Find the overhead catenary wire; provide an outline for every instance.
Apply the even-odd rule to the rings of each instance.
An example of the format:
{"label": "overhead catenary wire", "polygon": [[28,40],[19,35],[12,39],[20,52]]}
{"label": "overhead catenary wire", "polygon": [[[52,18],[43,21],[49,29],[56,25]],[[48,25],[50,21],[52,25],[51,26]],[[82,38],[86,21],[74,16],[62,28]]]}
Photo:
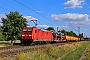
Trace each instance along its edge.
{"label": "overhead catenary wire", "polygon": [[[24,1],[34,8],[38,10],[36,12],[40,11],[39,12],[39,13],[42,12],[44,11],[42,11],[38,8],[33,5],[26,0],[24,0]],[[42,14],[47,15],[45,13]],[[47,17],[48,19],[50,18],[48,17]]]}
{"label": "overhead catenary wire", "polygon": [[79,31],[77,30],[73,27],[72,27],[75,31]]}
{"label": "overhead catenary wire", "polygon": [[28,1],[24,0],[26,2],[31,6],[38,10],[41,10],[39,9],[30,3]]}
{"label": "overhead catenary wire", "polygon": [[3,2],[0,0],[0,4],[1,3],[14,9],[16,9],[10,5],[5,3],[6,2]]}
{"label": "overhead catenary wire", "polygon": [[[48,18],[42,14],[41,14],[37,12],[33,9],[27,6],[22,3],[18,2],[20,1],[14,0],[15,1],[21,5],[23,6],[36,13],[47,19],[51,21],[51,20],[52,19]],[[55,22],[54,21],[54,23],[55,23]]]}
{"label": "overhead catenary wire", "polygon": [[78,32],[78,37],[80,33],[80,27],[76,27],[79,29],[75,29],[72,25],[68,25],[66,26],[71,26],[71,27],[73,30]]}
{"label": "overhead catenary wire", "polygon": [[[42,14],[40,14],[40,13],[35,11],[35,10],[32,9],[27,6],[23,5],[24,4],[17,2],[27,8],[40,15],[49,20],[51,19],[47,17]],[[4,2],[0,1],[0,3],[4,4],[5,5],[14,9],[17,9],[13,7],[8,4],[7,4]],[[3,7],[0,7],[0,8],[5,10],[8,11],[12,11]],[[29,4],[38,10],[39,10],[39,9],[29,3]],[[42,23],[43,24],[46,24],[44,23],[43,23],[42,22],[38,20],[38,22]],[[14,0],[16,1],[18,0]],[[55,23],[55,22],[54,21],[54,23]]]}
{"label": "overhead catenary wire", "polygon": [[[37,12],[34,10],[23,4],[16,0],[15,1],[27,8],[31,10],[40,15],[49,20],[51,19],[47,17],[42,14],[41,14],[38,12]],[[4,2],[0,1],[1,3],[7,6],[17,10],[17,9],[13,7],[8,4],[7,4]],[[41,10],[37,8],[28,2],[29,1],[23,0],[25,1],[33,7],[38,10]],[[7,8],[0,7],[1,8],[5,10],[9,11],[11,10],[5,9]],[[38,19],[38,22],[41,22],[43,24],[45,24],[40,21]],[[55,23],[55,22],[54,21],[54,23]]]}
{"label": "overhead catenary wire", "polygon": [[78,29],[76,29],[71,25],[65,25],[67,26],[71,26],[72,29],[76,31],[78,31]]}
{"label": "overhead catenary wire", "polygon": [[[0,2],[1,3],[5,5],[14,9],[17,9],[15,8],[14,8],[11,6],[1,1]],[[11,11],[10,10],[3,7],[0,7],[2,9],[7,11]],[[1,21],[0,23],[2,23]],[[1,25],[0,24],[0,26],[1,26]]]}
{"label": "overhead catenary wire", "polygon": [[[39,9],[30,3],[28,1],[24,0],[27,4],[28,2],[28,4],[38,10],[36,12],[41,10]],[[42,23],[42,22],[38,20],[38,22]],[[45,24],[44,22],[43,24]],[[48,17],[47,16],[47,18],[48,18]]]}
{"label": "overhead catenary wire", "polygon": [[[42,12],[41,10],[30,3],[26,0],[24,0],[24,1],[34,8],[38,10],[36,12],[40,11],[39,12],[39,13]],[[43,14],[45,14],[44,12]]]}
{"label": "overhead catenary wire", "polygon": [[[5,3],[5,2],[3,2],[0,0],[0,3],[1,3],[7,6],[14,9],[14,10],[18,11],[18,9],[10,5]],[[8,11],[12,11],[7,9]],[[21,10],[20,12],[22,12]],[[5,8],[6,9],[6,8]]]}
{"label": "overhead catenary wire", "polygon": [[[30,3],[26,0],[24,0],[24,1],[34,8],[38,10],[35,12],[39,11],[41,11],[41,10]],[[52,21],[56,24],[57,24],[55,20]],[[47,15],[45,13],[42,14]],[[49,17],[46,18],[51,19]],[[39,12],[39,13],[40,13],[41,12]]]}
{"label": "overhead catenary wire", "polygon": [[[0,6],[0,8],[6,10],[7,11],[11,11],[7,9]],[[7,22],[6,20],[5,22]],[[1,21],[0,23],[2,23]],[[0,24],[0,26],[1,26],[1,25]],[[5,27],[4,26],[4,28],[5,28]]]}
{"label": "overhead catenary wire", "polygon": [[[1,1],[0,2],[1,3],[5,5],[14,9],[17,10],[17,9]],[[7,8],[0,7],[1,8],[7,11],[11,11],[7,9],[5,9]],[[0,23],[2,23],[1,21]]]}
{"label": "overhead catenary wire", "polygon": [[7,11],[11,11],[8,9],[4,8],[0,6],[0,8],[6,10]]}
{"label": "overhead catenary wire", "polygon": [[[1,1],[0,2],[1,3],[2,3],[7,6],[12,8],[13,7]],[[12,11],[3,7],[0,7],[2,9],[3,9],[7,11]],[[5,29],[5,28],[6,27],[2,28]],[[13,9],[15,9],[14,7]],[[40,22],[39,20],[38,22]],[[0,23],[2,23],[1,21]],[[0,24],[0,26],[1,26],[1,25]]]}
{"label": "overhead catenary wire", "polygon": [[[11,11],[8,9],[4,8],[0,6],[1,9],[8,11]],[[1,23],[3,22],[0,22],[0,24]],[[1,24],[0,25],[1,27]],[[4,26],[4,28],[5,28],[5,27]]]}

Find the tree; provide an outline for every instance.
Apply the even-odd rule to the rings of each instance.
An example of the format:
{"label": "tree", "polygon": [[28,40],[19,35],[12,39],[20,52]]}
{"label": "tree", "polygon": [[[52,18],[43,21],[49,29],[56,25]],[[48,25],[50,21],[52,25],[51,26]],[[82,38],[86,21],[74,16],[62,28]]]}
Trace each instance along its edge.
{"label": "tree", "polygon": [[76,36],[77,37],[76,33],[75,33],[72,31],[65,31],[64,29],[58,32],[60,32],[66,34],[64,35],[72,36]]}
{"label": "tree", "polygon": [[23,16],[18,13],[20,12],[14,11],[16,12],[11,12],[8,14],[6,14],[6,18],[1,18],[3,25],[2,27],[3,31],[3,35],[6,37],[5,40],[13,40],[20,39],[21,33],[23,27],[27,26],[27,23],[25,22],[27,22],[25,18],[23,18]]}
{"label": "tree", "polygon": [[3,39],[4,37],[2,33],[2,28],[0,26],[0,41],[5,40]]}
{"label": "tree", "polygon": [[51,31],[55,31],[53,27],[49,27],[45,30]]}
{"label": "tree", "polygon": [[68,33],[64,30],[65,29],[61,30],[61,34],[62,33],[66,35]]}
{"label": "tree", "polygon": [[79,38],[83,38],[83,34],[79,34]]}

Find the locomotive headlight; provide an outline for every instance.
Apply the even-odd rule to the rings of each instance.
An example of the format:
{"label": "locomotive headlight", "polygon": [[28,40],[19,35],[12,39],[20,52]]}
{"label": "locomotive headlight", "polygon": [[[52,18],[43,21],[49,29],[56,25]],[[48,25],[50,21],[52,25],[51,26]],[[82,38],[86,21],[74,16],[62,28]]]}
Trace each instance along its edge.
{"label": "locomotive headlight", "polygon": [[26,35],[21,35],[24,36]]}
{"label": "locomotive headlight", "polygon": [[28,35],[31,36],[33,35]]}

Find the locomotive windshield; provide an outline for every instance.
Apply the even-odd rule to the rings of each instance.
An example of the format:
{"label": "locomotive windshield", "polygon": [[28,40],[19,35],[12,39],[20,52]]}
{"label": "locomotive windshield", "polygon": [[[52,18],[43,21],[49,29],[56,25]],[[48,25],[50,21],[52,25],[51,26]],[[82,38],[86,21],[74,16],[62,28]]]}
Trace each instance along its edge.
{"label": "locomotive windshield", "polygon": [[23,32],[27,32],[27,29],[23,29]]}
{"label": "locomotive windshield", "polygon": [[32,32],[33,31],[29,29],[28,32]]}
{"label": "locomotive windshield", "polygon": [[28,29],[23,29],[23,32],[32,32],[32,30]]}

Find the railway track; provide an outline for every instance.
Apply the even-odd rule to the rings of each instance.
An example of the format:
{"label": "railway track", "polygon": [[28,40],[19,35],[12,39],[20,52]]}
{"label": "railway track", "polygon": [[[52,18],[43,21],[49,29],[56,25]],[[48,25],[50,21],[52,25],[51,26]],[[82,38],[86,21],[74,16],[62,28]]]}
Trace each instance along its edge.
{"label": "railway track", "polygon": [[[14,57],[18,54],[22,53],[20,52],[26,53],[30,52],[30,51],[38,49],[39,47],[42,48],[46,47],[46,45],[37,45],[33,46],[15,46],[3,47],[0,48],[0,58],[3,58]],[[67,44],[71,44],[73,42],[69,42],[65,43],[56,43],[50,45],[57,46]]]}

